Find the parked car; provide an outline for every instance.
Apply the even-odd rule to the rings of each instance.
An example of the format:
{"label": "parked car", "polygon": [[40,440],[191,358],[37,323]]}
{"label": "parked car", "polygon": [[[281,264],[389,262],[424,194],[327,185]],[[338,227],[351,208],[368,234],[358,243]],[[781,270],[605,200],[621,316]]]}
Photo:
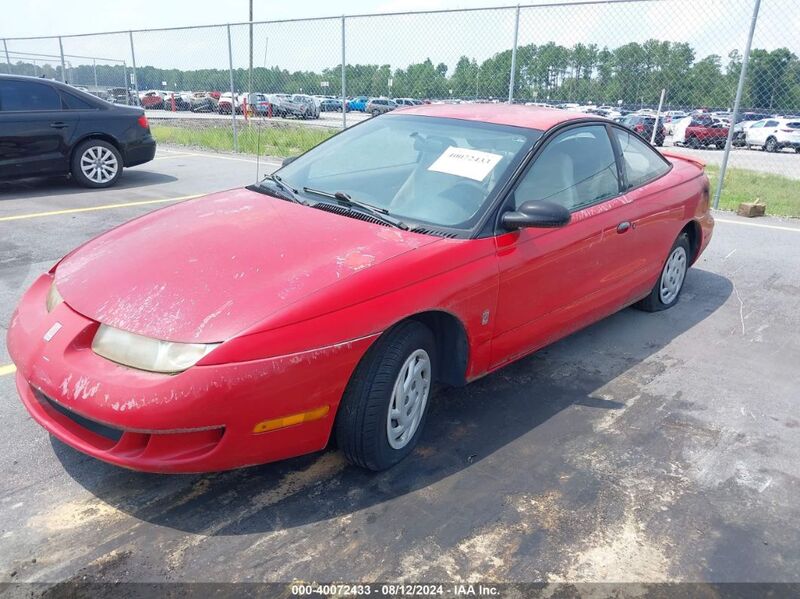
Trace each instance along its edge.
{"label": "parked car", "polygon": [[422,101],[411,98],[394,98],[393,100],[398,107],[409,106],[414,106],[423,105]]}
{"label": "parked car", "polygon": [[319,110],[311,97],[303,94],[295,94],[281,100],[281,110],[285,116],[292,116],[297,118],[308,119],[319,118]]}
{"label": "parked car", "polygon": [[266,94],[267,100],[272,104],[273,110],[273,116],[284,117],[288,115],[288,105],[291,101],[291,96],[288,94],[276,93],[278,94]]}
{"label": "parked car", "polygon": [[320,110],[323,112],[341,112],[342,108],[342,100],[338,99],[327,98],[322,100],[320,104]]}
{"label": "parked car", "polygon": [[191,102],[191,93],[187,92],[165,92],[164,97],[163,109],[169,111],[186,111],[191,110],[192,103]]}
{"label": "parked car", "polygon": [[30,77],[0,75],[0,178],[14,178],[44,175],[69,175],[82,186],[95,188],[108,187],[117,182],[124,168],[144,163],[153,159],[156,147],[143,108],[112,104],[59,82]]}
{"label": "parked car", "polygon": [[736,124],[734,126],[734,132],[732,140],[732,144],[740,147],[745,145],[746,130],[755,123],[759,121],[774,118],[774,115],[754,112],[745,112],[738,115]]}
{"label": "parked car", "polygon": [[673,143],[694,148],[708,147],[712,145],[719,149],[724,147],[727,139],[729,128],[709,115],[705,114],[701,114],[686,118],[676,125],[673,135]]}
{"label": "parked car", "polygon": [[367,103],[369,100],[369,98],[365,96],[359,96],[350,99],[347,103],[347,109],[350,110],[365,112]]}
{"label": "parked car", "polygon": [[239,94],[233,94],[230,92],[221,93],[218,103],[218,112],[221,114],[230,114],[234,111],[239,115],[241,112],[241,102]]}
{"label": "parked car", "polygon": [[190,110],[193,112],[218,112],[218,100],[209,92],[196,92],[192,94],[190,101]]}
{"label": "parked car", "polygon": [[[639,114],[630,114],[622,119],[621,123],[631,129],[636,133],[649,142],[652,137],[653,131],[656,125],[656,117],[654,116]],[[659,118],[659,123],[654,142],[656,146],[662,146],[666,136],[666,130]]]}
{"label": "parked car", "polygon": [[759,147],[768,152],[777,152],[784,148],[792,148],[800,154],[800,119],[791,119],[773,118],[753,123],[745,132],[745,144],[748,148]]}
{"label": "parked car", "polygon": [[[258,116],[269,116],[272,112],[272,106],[266,94],[253,92],[253,93],[242,95],[242,101],[247,101],[247,110]],[[241,109],[244,109],[243,104]]]}
{"label": "parked car", "polygon": [[159,109],[163,108],[164,102],[164,98],[162,92],[158,90],[151,90],[140,93],[139,98],[139,102],[142,107],[146,109]]}
{"label": "parked car", "polygon": [[373,116],[377,116],[398,108],[397,105],[393,100],[385,98],[373,98],[367,103],[365,112],[367,112]]}
{"label": "parked car", "polygon": [[108,102],[126,105],[139,105],[139,101],[137,96],[133,90],[129,90],[123,87],[117,87],[113,88],[110,88],[106,90]]}
{"label": "parked car", "polygon": [[[126,468],[167,473],[224,470],[322,450],[332,438],[350,462],[374,471],[390,467],[410,454],[420,438],[433,393],[440,385],[463,386],[631,304],[649,312],[667,309],[678,303],[687,271],[710,242],[714,220],[709,211],[708,180],[696,159],[662,154],[626,128],[583,114],[498,104],[494,105],[438,105],[391,113],[342,131],[249,188],[225,191],[146,214],[83,244],[34,281],[21,299],[8,330],[8,353],[16,365],[17,389],[32,418],[62,442],[86,454]],[[639,330],[670,322],[637,320]]]}

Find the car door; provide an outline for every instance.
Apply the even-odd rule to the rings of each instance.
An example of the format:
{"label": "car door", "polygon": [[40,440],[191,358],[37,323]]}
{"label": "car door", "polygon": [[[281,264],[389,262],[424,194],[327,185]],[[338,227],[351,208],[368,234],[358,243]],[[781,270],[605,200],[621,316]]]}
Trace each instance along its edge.
{"label": "car door", "polygon": [[79,118],[77,113],[63,110],[61,97],[54,87],[42,82],[8,79],[0,81],[0,177],[30,176],[53,173],[66,173],[69,169],[71,142],[75,135]]}
{"label": "car door", "polygon": [[762,140],[760,143],[766,144],[768,138],[775,135],[778,129],[779,121],[774,119],[770,119],[765,122],[764,126],[761,130],[760,135]]}
{"label": "car door", "polygon": [[523,229],[496,236],[496,247],[499,272],[499,284],[492,354],[492,366],[496,367],[537,349],[622,307],[630,294],[623,272],[630,272],[629,258],[631,245],[628,238],[634,235],[636,208],[624,196],[617,154],[605,124],[594,123],[570,126],[549,140],[516,185],[509,202],[511,209],[526,201],[552,201],[566,206],[572,213],[571,223],[559,229]]}
{"label": "car door", "polygon": [[749,145],[763,145],[766,137],[763,135],[764,127],[766,121],[762,120],[752,124],[746,131],[746,143]]}

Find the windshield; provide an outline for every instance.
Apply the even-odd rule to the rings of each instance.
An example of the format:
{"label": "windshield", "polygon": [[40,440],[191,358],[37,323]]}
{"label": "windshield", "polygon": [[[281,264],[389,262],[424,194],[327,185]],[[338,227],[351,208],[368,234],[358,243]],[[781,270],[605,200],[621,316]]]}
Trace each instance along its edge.
{"label": "windshield", "polygon": [[536,130],[471,121],[399,114],[377,117],[345,131],[306,153],[281,169],[278,175],[284,183],[315,202],[319,194],[308,195],[304,190],[309,189],[347,195],[353,200],[370,205],[413,226],[419,223],[450,228],[468,229],[474,226],[491,200],[492,196],[522,159],[526,151],[543,134]]}

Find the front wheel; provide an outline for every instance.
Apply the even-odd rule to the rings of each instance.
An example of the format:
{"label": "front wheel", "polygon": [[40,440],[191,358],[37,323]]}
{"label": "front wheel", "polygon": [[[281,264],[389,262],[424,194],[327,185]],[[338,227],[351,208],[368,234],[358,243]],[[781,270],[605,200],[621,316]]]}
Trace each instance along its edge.
{"label": "front wheel", "polygon": [[677,303],[683,286],[690,261],[690,244],[688,236],[685,232],[679,235],[669,253],[658,280],[648,296],[636,303],[633,307],[649,312],[661,311],[671,307]]}
{"label": "front wheel", "polygon": [[92,139],[82,142],[75,150],[71,162],[71,174],[80,185],[91,188],[103,188],[113,186],[121,175],[123,167],[122,157],[117,149],[111,144],[103,140]]}
{"label": "front wheel", "polygon": [[385,470],[405,458],[415,447],[424,424],[435,371],[435,343],[433,334],[427,326],[415,321],[405,321],[387,332],[371,347],[351,377],[339,408],[335,426],[336,441],[349,462],[372,471]]}

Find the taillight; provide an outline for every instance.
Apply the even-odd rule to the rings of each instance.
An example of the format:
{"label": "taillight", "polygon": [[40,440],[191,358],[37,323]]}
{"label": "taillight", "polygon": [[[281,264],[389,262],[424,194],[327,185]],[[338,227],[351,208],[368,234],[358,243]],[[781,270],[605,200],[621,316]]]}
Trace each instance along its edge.
{"label": "taillight", "polygon": [[641,124],[636,124],[634,127],[634,131],[639,132],[643,132],[644,130],[644,126]]}
{"label": "taillight", "polygon": [[144,115],[140,115],[137,120],[137,122],[141,127],[146,129],[149,128],[149,123],[147,117]]}

